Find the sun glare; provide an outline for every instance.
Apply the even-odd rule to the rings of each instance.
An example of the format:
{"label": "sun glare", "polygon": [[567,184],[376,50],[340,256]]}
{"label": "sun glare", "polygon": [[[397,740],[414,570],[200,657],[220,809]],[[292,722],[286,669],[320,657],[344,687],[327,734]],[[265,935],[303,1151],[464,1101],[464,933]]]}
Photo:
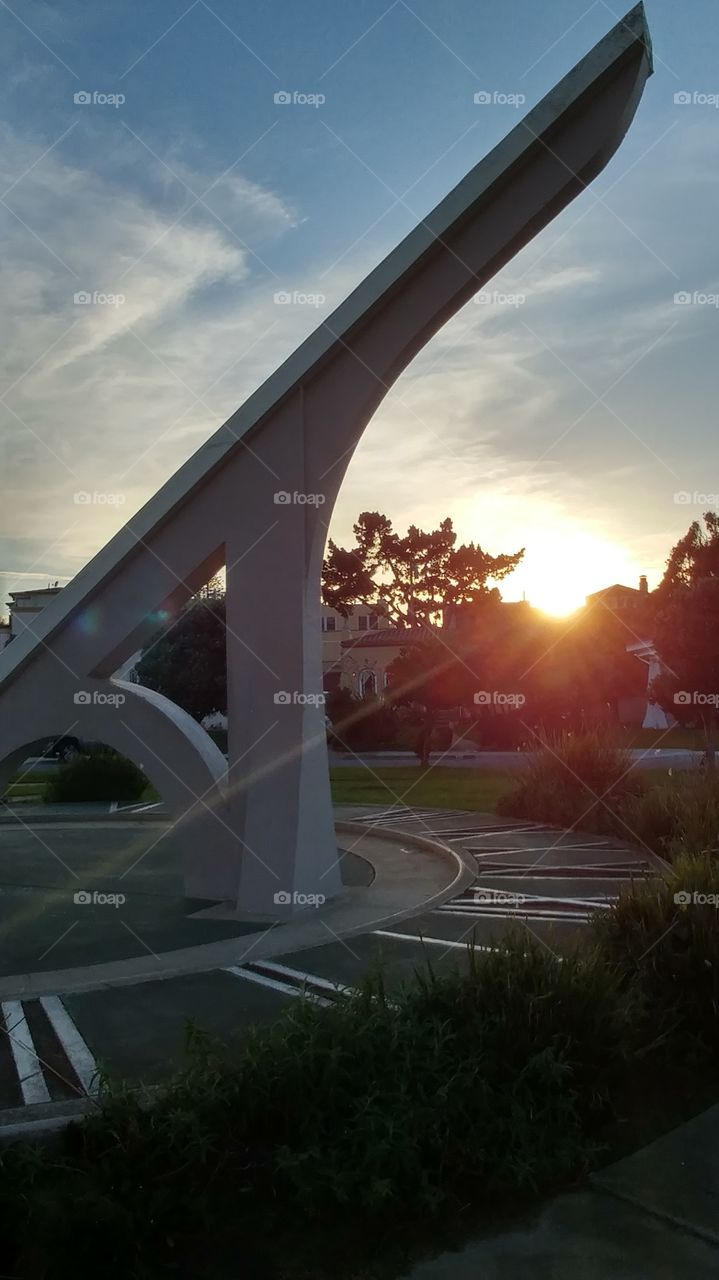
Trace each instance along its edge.
{"label": "sun glare", "polygon": [[636,585],[641,569],[633,564],[623,549],[610,541],[589,533],[579,527],[569,524],[558,532],[534,531],[528,538],[524,563],[516,575],[516,583],[508,579],[506,597],[510,597],[510,585],[521,590],[533,606],[552,616],[567,616],[582,606],[587,595],[618,582],[631,586]]}

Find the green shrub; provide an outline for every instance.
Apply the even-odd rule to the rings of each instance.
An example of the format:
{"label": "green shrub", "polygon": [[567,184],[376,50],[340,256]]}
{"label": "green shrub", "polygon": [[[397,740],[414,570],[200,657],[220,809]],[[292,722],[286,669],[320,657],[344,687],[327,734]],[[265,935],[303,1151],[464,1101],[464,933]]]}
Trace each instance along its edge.
{"label": "green shrub", "polygon": [[394,1230],[398,1214],[417,1222],[465,1203],[470,1193],[484,1203],[550,1188],[582,1171],[590,1160],[632,1021],[631,997],[621,992],[611,967],[594,955],[569,957],[562,963],[523,935],[507,942],[496,955],[474,956],[468,973],[425,974],[389,1002],[378,977],[357,996],[325,1010],[300,1002],[276,1024],[251,1029],[233,1061],[195,1035],[188,1067],[149,1102],[124,1090],[105,1093],[99,1113],[62,1135],[52,1153],[21,1146],[0,1152],[0,1214],[6,1224],[4,1260],[11,1258],[13,1242],[24,1264],[29,1241],[37,1259],[58,1270],[34,1270],[38,1276],[84,1274],[101,1265],[103,1277],[155,1276],[201,1244],[207,1275],[208,1248],[229,1223],[235,1251],[311,1225],[318,1239],[329,1226],[361,1221],[363,1230]]}
{"label": "green shrub", "polygon": [[207,730],[209,736],[222,753],[226,755],[228,748],[228,729],[219,728]]}
{"label": "green shrub", "polygon": [[697,1055],[719,1057],[719,862],[710,856],[679,856],[669,877],[622,893],[616,907],[594,919],[593,932],[602,953],[619,972],[626,988],[633,985],[642,999],[647,1022],[673,1055],[684,1059]]}
{"label": "green shrub", "polygon": [[604,832],[623,828],[617,816],[629,797],[641,794],[643,783],[632,771],[632,759],[629,751],[615,745],[611,738],[598,730],[579,735],[564,734],[547,740],[532,753],[513,788],[498,803],[498,812],[510,816],[538,821],[552,825]]}
{"label": "green shrub", "polygon": [[132,801],[140,799],[148,784],[146,776],[134,763],[110,750],[92,750],[89,754],[76,757],[71,761],[58,767],[57,771],[50,777],[45,787],[44,798],[46,803],[59,803],[93,801]]}
{"label": "green shrub", "polygon": [[671,859],[684,853],[695,854],[719,851],[719,785],[715,778],[694,771],[682,773],[649,788],[642,794],[626,798],[622,805],[621,814],[628,827],[646,845],[661,855]]}

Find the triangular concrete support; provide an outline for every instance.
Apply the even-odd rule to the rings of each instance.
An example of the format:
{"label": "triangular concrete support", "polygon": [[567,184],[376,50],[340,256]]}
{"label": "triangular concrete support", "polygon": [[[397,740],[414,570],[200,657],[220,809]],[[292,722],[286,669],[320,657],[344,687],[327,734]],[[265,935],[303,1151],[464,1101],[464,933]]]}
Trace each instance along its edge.
{"label": "triangular concrete support", "polygon": [[[321,563],[327,527],[346,467],[365,428],[389,388],[421,348],[490,278],[583,190],[613,155],[630,124],[652,64],[642,5],[632,10],[389,255],[41,613],[36,624],[0,655],[0,763],[30,741],[66,732],[101,739],[143,764],[171,809],[183,845],[187,894],[236,902],[238,909],[271,918],[302,909],[310,895],[334,896],[341,888],[329,790],[321,691],[319,604]],[[158,609],[173,612],[225,562],[227,566],[229,768],[204,731],[165,699],[109,678],[157,627]]]}

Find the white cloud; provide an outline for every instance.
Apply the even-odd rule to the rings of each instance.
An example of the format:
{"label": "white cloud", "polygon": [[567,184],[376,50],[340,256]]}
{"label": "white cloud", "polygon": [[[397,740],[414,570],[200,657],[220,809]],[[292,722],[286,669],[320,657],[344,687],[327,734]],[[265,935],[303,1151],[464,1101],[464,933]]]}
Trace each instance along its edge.
{"label": "white cloud", "polygon": [[[23,423],[0,405],[0,451],[4,496],[0,566],[50,577],[72,574],[221,423],[374,264],[367,245],[317,286],[328,296],[325,309],[276,306],[273,293],[294,283],[283,275],[280,285],[258,262],[301,218],[286,198],[243,177],[240,165],[206,197],[222,222],[200,207],[185,213],[193,198],[130,138],[122,140],[111,177],[52,152],[7,197],[18,218],[4,212],[0,221],[0,277],[6,302],[0,321],[2,395]],[[703,240],[685,249],[680,285],[612,216],[599,207],[574,225],[581,210],[575,205],[489,287],[527,297],[520,307],[468,304],[406,371],[375,416],[350,466],[332,530],[344,541],[360,508],[385,509],[400,527],[411,520],[428,524],[452,512],[463,538],[477,538],[493,551],[516,549],[541,525],[582,529],[591,537],[629,538],[638,556],[666,554],[673,520],[679,529],[682,513],[664,506],[672,489],[693,488],[690,478],[674,485],[652,458],[652,449],[675,463],[687,450],[672,434],[673,414],[686,411],[665,382],[687,333],[685,320],[669,338],[661,336],[677,317],[672,296],[701,264]],[[0,167],[6,187],[35,162],[44,146],[8,133],[0,150]],[[582,418],[593,397],[586,387],[602,392],[637,360],[637,366],[608,398],[635,433],[627,432],[600,406]],[[123,492],[123,506],[76,508],[71,498],[78,489]],[[122,306],[74,306],[72,294],[81,289],[125,294]],[[199,193],[213,180],[173,155],[172,170]],[[650,190],[631,223],[645,239],[653,204]],[[692,334],[707,335],[716,316],[691,316]],[[322,262],[308,263],[298,289],[321,277]],[[654,355],[642,355],[658,339]]]}

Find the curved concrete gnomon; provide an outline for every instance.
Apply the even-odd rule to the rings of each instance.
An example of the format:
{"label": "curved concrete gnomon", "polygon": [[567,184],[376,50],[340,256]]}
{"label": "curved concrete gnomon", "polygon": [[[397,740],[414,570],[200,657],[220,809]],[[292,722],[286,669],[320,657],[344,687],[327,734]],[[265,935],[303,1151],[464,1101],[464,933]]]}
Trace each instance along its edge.
{"label": "curved concrete gnomon", "polygon": [[[187,894],[234,901],[241,910],[274,917],[292,910],[292,893],[335,895],[340,887],[321,706],[320,577],[327,524],[347,465],[365,427],[393,382],[436,331],[598,174],[616,150],[629,126],[651,68],[651,52],[642,5],[633,9],[437,206],[87,565],[0,657],[0,758],[6,768],[25,741],[63,733],[103,740],[143,765],[165,799],[182,838]],[[224,564],[227,576],[227,630],[229,766],[201,728],[167,699],[111,677],[156,628],[159,608],[170,615]],[[278,494],[323,495],[322,506],[276,499]]]}

